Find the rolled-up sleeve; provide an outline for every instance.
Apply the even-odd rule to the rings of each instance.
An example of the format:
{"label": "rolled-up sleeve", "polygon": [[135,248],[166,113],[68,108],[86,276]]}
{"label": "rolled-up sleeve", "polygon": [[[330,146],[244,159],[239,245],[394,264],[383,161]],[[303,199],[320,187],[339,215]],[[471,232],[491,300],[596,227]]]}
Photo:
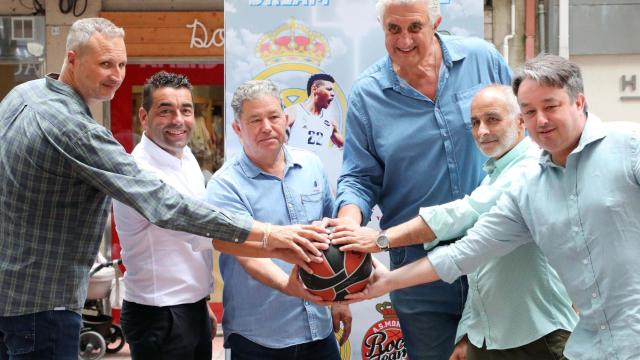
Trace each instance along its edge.
{"label": "rolled-up sleeve", "polygon": [[443,281],[451,283],[461,276],[470,273],[493,258],[502,256],[514,250],[518,247],[533,240],[522,217],[513,193],[507,192],[500,197],[496,205],[489,212],[482,215],[464,238],[448,246],[441,247],[429,253],[428,256],[436,272]]}
{"label": "rolled-up sleeve", "polygon": [[70,139],[66,149],[59,148],[62,152],[73,164],[74,170],[80,178],[117,200],[134,209],[155,225],[173,230],[182,231],[205,237],[240,243],[245,241],[253,225],[253,218],[223,211],[202,201],[184,196],[156,177],[140,170],[132,156],[127,154],[119,143],[102,127],[96,127],[74,139]]}
{"label": "rolled-up sleeve", "polygon": [[373,204],[377,203],[384,173],[381,163],[375,156],[369,121],[362,113],[360,104],[357,99],[360,95],[356,92],[351,96],[347,116],[347,134],[343,159],[342,174],[338,181],[338,190],[334,210],[335,215],[341,207],[350,204],[354,204],[360,209],[363,217],[362,221],[366,224],[371,216]]}

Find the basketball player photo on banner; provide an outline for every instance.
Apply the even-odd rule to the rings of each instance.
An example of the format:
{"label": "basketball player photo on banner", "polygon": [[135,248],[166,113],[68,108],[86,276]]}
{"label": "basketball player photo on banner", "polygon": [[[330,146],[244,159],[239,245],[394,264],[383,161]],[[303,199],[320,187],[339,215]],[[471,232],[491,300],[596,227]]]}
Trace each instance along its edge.
{"label": "basketball player photo on banner", "polygon": [[[348,97],[353,84],[367,68],[387,55],[383,29],[377,18],[376,0],[225,0],[225,161],[242,151],[242,147],[232,128],[234,117],[230,102],[236,87],[248,80],[270,80],[278,85],[287,120],[286,135],[288,146],[307,150],[317,154],[322,161],[332,195],[336,195],[338,179],[340,175],[346,138]],[[368,360],[407,359],[400,325],[389,296],[385,296],[350,305],[353,320],[350,337],[340,348],[340,359]],[[362,288],[366,281],[362,276],[371,270],[371,256],[365,254],[345,255],[334,249],[326,252],[327,261],[314,270],[313,275],[301,271],[301,279],[308,289],[326,299],[340,299],[346,294]],[[475,0],[445,0],[440,2],[443,21],[438,31],[458,35],[483,37],[483,2]],[[377,228],[383,214],[375,207],[368,226]],[[382,252],[372,256],[389,266],[388,253]],[[265,323],[265,331],[275,332],[279,329],[270,329]]]}

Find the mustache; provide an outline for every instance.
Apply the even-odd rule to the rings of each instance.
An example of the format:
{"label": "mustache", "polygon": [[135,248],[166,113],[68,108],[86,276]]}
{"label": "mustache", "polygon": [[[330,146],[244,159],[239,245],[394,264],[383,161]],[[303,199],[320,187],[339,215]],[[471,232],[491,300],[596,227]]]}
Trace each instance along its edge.
{"label": "mustache", "polygon": [[494,135],[489,135],[485,136],[481,136],[478,140],[479,143],[489,142],[494,141],[498,141],[499,139],[499,137]]}

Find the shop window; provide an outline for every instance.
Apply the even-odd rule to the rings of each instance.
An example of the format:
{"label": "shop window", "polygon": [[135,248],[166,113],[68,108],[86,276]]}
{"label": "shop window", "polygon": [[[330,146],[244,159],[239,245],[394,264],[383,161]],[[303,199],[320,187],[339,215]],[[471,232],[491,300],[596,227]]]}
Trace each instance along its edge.
{"label": "shop window", "polygon": [[11,22],[12,34],[12,40],[17,41],[29,41],[35,39],[34,28],[34,17],[13,17]]}
{"label": "shop window", "polygon": [[22,83],[42,77],[44,70],[44,54],[45,46],[44,23],[44,16],[33,16],[29,17],[21,16],[0,16],[0,101],[14,87]]}

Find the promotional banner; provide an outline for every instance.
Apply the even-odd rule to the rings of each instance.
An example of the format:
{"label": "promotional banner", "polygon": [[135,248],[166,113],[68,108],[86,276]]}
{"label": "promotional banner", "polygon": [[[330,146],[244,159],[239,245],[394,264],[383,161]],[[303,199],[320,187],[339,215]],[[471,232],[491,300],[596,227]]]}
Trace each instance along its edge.
{"label": "promotional banner", "polygon": [[[230,103],[235,88],[243,82],[252,79],[269,79],[280,85],[282,98],[289,118],[289,144],[310,150],[321,156],[334,194],[341,165],[346,124],[347,98],[353,83],[364,69],[386,55],[383,30],[377,19],[374,0],[226,0],[225,8],[225,158],[229,158],[243,149],[231,127],[233,114]],[[348,342],[341,347],[341,359],[407,359],[398,320],[387,295],[379,298],[351,305],[353,320],[352,331]],[[442,21],[440,32],[459,35],[483,37],[483,2],[475,0],[441,1]],[[381,215],[376,211],[369,226],[376,227]],[[387,254],[377,254],[378,259],[388,264]]]}

